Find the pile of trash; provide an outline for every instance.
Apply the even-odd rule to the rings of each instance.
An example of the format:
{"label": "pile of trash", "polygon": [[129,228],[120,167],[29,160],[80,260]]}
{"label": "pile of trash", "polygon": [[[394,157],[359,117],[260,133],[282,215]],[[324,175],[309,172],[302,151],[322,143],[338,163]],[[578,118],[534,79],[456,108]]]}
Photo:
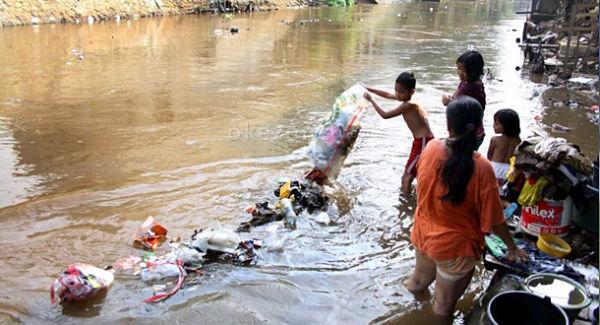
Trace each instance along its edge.
{"label": "pile of trash", "polygon": [[[597,186],[594,182],[592,161],[582,154],[578,146],[567,142],[564,138],[540,137],[533,137],[523,141],[515,150],[515,156],[510,159],[511,165],[507,175],[508,181],[502,189],[502,197],[510,202],[517,202],[521,207],[521,226],[524,231],[535,236],[541,233],[547,233],[561,235],[567,234],[570,228],[571,216],[576,213],[585,214],[597,200],[598,193]],[[578,211],[572,210],[573,205]]]}
{"label": "pile of trash", "polygon": [[[189,275],[202,275],[202,268],[205,263],[222,262],[244,265],[256,264],[258,259],[257,249],[261,248],[262,244],[261,240],[255,238],[243,240],[237,232],[249,232],[254,227],[268,223],[282,220],[287,228],[294,230],[299,216],[303,211],[317,215],[313,218],[319,223],[326,225],[332,222],[327,211],[329,199],[324,191],[323,184],[328,180],[335,180],[360,131],[359,119],[368,103],[363,96],[366,90],[363,86],[356,84],[340,95],[333,105],[330,118],[321,124],[317,129],[308,151],[308,155],[315,167],[300,180],[294,180],[287,178],[278,178],[273,200],[257,203],[252,207],[246,208],[245,215],[250,218],[240,224],[236,231],[207,229],[194,231],[189,241],[172,240],[169,244],[169,251],[161,255],[154,253],[167,239],[168,229],[149,216],[134,233],[133,238],[135,247],[145,250],[144,254],[123,257],[104,270],[87,264],[72,264],[54,282],[50,291],[52,304],[74,303],[91,300],[106,292],[114,280],[114,272],[121,272],[136,276],[146,283],[153,284],[154,295],[144,300],[147,304],[165,300],[177,293]],[[172,285],[168,288],[166,284],[157,282],[171,281]]]}
{"label": "pile of trash", "polygon": [[317,127],[314,138],[309,145],[307,155],[314,167],[304,175],[304,180],[293,180],[286,178],[277,179],[277,188],[274,192],[276,201],[272,202],[266,201],[260,202],[246,209],[246,213],[251,218],[239,224],[238,232],[249,232],[251,228],[271,222],[283,220],[286,227],[295,229],[298,216],[304,209],[310,214],[318,212],[315,218],[317,222],[327,225],[332,221],[326,211],[329,198],[324,193],[323,184],[336,179],[343,164],[354,144],[361,129],[360,118],[370,103],[363,97],[366,90],[361,84],[355,84],[337,97],[332,107],[330,116]]}
{"label": "pile of trash", "polygon": [[281,178],[277,180],[278,188],[274,191],[275,203],[267,201],[256,203],[254,207],[249,207],[245,210],[250,219],[241,223],[237,229],[238,232],[248,232],[254,227],[276,221],[283,220],[286,227],[292,230],[296,228],[297,219],[301,212],[306,210],[310,214],[317,212],[319,213],[316,219],[321,223],[328,225],[331,221],[326,211],[329,198],[324,192],[323,187],[317,183],[306,180],[300,181],[295,181],[285,178]]}
{"label": "pile of trash", "polygon": [[[594,2],[584,7],[573,5],[577,2],[564,1],[560,2],[555,1],[547,3],[549,8],[533,8],[528,19],[524,24],[521,47],[523,48],[526,60],[528,59],[530,72],[536,74],[548,73],[565,80],[569,78],[572,72],[598,76],[598,58],[597,37],[593,31],[598,28],[590,25],[591,21],[585,16],[593,17],[595,12],[588,10],[594,7]],[[578,29],[579,33],[573,33],[572,29]],[[518,44],[521,39],[517,39]],[[595,10],[597,15],[597,6]]]}
{"label": "pile of trash", "polygon": [[[54,282],[50,290],[51,304],[73,303],[89,301],[106,292],[113,282],[115,273],[120,272],[139,277],[144,283],[153,284],[154,295],[144,300],[147,304],[165,300],[177,293],[183,285],[186,278],[189,274],[203,275],[201,269],[204,263],[219,262],[227,262],[242,265],[249,265],[257,263],[258,255],[256,250],[262,246],[262,242],[257,239],[243,240],[235,231],[207,229],[195,231],[189,241],[181,243],[176,240],[169,243],[169,252],[158,256],[154,251],[167,240],[167,229],[152,217],[148,217],[134,233],[134,246],[144,249],[145,253],[141,255],[130,255],[117,260],[112,266],[102,269],[90,265],[78,263],[69,266]],[[171,289],[164,284],[158,283],[177,279]]]}

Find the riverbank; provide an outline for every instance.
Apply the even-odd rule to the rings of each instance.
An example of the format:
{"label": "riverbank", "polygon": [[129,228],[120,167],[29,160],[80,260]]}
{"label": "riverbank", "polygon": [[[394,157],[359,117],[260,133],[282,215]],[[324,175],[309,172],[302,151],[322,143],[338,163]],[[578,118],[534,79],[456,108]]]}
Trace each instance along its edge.
{"label": "riverbank", "polygon": [[144,17],[179,15],[207,12],[229,12],[271,10],[281,7],[286,7],[299,5],[301,1],[291,0],[244,0],[222,1],[200,0],[79,0],[58,0],[49,2],[44,0],[6,0],[0,2],[0,26],[4,27],[13,26],[64,23],[93,23],[108,20],[137,19]]}

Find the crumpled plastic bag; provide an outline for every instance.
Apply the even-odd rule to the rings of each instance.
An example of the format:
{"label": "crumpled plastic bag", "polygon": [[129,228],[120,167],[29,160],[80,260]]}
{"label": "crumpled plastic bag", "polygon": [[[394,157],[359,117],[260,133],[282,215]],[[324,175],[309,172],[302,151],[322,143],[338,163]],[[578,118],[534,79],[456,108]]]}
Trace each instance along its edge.
{"label": "crumpled plastic bag", "polygon": [[166,300],[177,293],[180,290],[187,275],[186,271],[183,267],[183,260],[176,260],[175,263],[160,259],[155,260],[151,260],[141,263],[142,268],[140,276],[144,282],[152,282],[164,279],[177,277],[177,281],[175,285],[167,291],[166,286],[161,285],[158,293],[156,289],[154,295],[144,300],[145,303],[154,303]]}
{"label": "crumpled plastic bag", "polygon": [[50,290],[50,296],[52,304],[67,302],[75,302],[88,300],[93,298],[103,291],[108,289],[114,280],[114,276],[112,272],[95,267],[91,265],[80,263],[76,263],[69,266],[53,283]]}
{"label": "crumpled plastic bag", "polygon": [[182,273],[184,277],[186,274],[185,270],[178,265],[177,261],[173,262],[158,260],[159,261],[147,262],[145,263],[145,267],[141,269],[140,275],[141,279],[145,282],[152,282],[168,278],[179,277]]}
{"label": "crumpled plastic bag", "polygon": [[515,166],[516,158],[515,156],[511,156],[509,159],[510,165],[506,175],[507,181],[511,183],[514,183],[519,172],[516,168]]}
{"label": "crumpled plastic bag", "polygon": [[165,260],[174,264],[177,260],[181,260],[186,268],[200,268],[204,260],[205,252],[201,252],[194,248],[190,247],[186,244],[177,244],[169,253],[165,255]]}
{"label": "crumpled plastic bag", "polygon": [[192,236],[192,242],[188,245],[203,252],[211,250],[220,253],[224,253],[235,254],[235,251],[242,240],[238,234],[231,230],[222,229],[222,230],[206,229],[197,233]]}
{"label": "crumpled plastic bag", "polygon": [[159,223],[151,216],[149,216],[136,231],[133,236],[134,238],[134,243],[139,244],[145,248],[154,251],[157,247],[157,246],[166,240],[167,229]]}
{"label": "crumpled plastic bag", "polygon": [[369,106],[369,102],[363,97],[366,90],[361,84],[355,84],[338,96],[332,107],[330,118],[319,125],[315,132],[314,138],[311,142],[308,149],[307,154],[314,166],[314,168],[309,175],[322,175],[330,179],[336,178],[343,163],[357,138],[360,131],[360,118],[364,110]]}
{"label": "crumpled plastic bag", "polygon": [[542,197],[542,191],[550,182],[548,178],[544,176],[540,176],[537,180],[530,178],[526,180],[518,199],[518,203],[523,206],[526,205],[533,205],[540,201]]}

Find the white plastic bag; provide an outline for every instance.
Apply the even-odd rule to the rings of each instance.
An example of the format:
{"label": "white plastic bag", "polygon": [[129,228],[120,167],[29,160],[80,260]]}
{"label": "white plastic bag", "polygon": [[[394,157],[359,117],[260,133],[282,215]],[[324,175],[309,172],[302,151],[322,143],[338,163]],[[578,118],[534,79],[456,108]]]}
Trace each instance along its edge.
{"label": "white plastic bag", "polygon": [[328,178],[332,179],[336,178],[346,157],[353,145],[360,131],[360,118],[365,108],[369,107],[369,103],[363,96],[367,90],[359,84],[355,84],[338,96],[332,107],[331,114],[328,120],[322,122],[316,130],[314,138],[311,142],[308,149],[307,154],[309,158],[314,165],[313,171],[319,171]]}

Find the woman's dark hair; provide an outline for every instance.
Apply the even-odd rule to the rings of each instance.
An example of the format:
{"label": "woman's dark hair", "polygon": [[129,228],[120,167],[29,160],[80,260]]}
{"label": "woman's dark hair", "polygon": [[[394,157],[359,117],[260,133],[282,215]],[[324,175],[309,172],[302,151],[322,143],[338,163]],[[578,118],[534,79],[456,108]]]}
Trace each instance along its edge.
{"label": "woman's dark hair", "polygon": [[510,137],[518,137],[520,134],[520,120],[517,112],[511,109],[502,109],[497,111],[494,115],[494,120],[497,120],[502,126],[503,130],[503,134]]}
{"label": "woman's dark hair", "polygon": [[470,50],[465,52],[457,59],[456,64],[460,63],[464,65],[467,76],[467,82],[475,82],[483,76],[484,72],[483,68],[484,66],[484,60],[481,54],[477,51],[473,50]]}
{"label": "woman's dark hair", "polygon": [[447,186],[448,192],[442,198],[442,200],[450,201],[453,205],[458,205],[464,201],[466,194],[467,186],[473,173],[474,167],[473,154],[477,147],[476,130],[482,126],[482,121],[483,111],[478,101],[468,96],[460,96],[449,104],[446,110],[448,129],[453,131],[454,139],[447,141],[451,153],[442,170],[442,183]]}

